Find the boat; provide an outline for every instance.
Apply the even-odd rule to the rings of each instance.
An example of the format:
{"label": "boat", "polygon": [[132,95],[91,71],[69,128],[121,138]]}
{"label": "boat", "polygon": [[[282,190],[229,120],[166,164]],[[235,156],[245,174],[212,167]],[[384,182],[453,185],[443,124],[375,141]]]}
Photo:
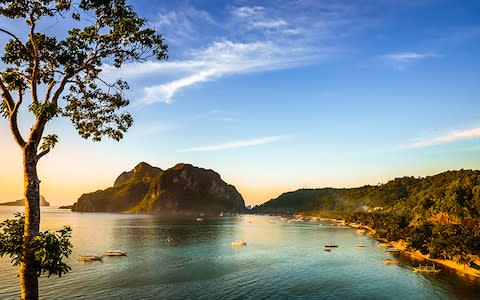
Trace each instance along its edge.
{"label": "boat", "polygon": [[356,232],[358,234],[365,234],[366,232],[366,230],[364,229],[357,229]]}
{"label": "boat", "polygon": [[268,220],[268,223],[273,224],[275,224],[275,221],[273,220]]}
{"label": "boat", "polygon": [[358,243],[354,245],[356,246],[354,247],[359,248],[363,248],[366,246],[363,244]]}
{"label": "boat", "polygon": [[104,256],[127,256],[127,253],[120,250],[108,250],[103,253]]}
{"label": "boat", "polygon": [[233,247],[244,247],[248,244],[246,243],[248,242],[240,240],[236,240],[231,243]]}
{"label": "boat", "polygon": [[413,267],[413,271],[416,272],[434,273],[437,273],[441,271],[441,269],[436,269],[435,265],[420,265],[417,267]]}
{"label": "boat", "polygon": [[326,244],[325,243],[324,248],[336,248],[339,246],[337,244],[333,244],[329,243],[331,244]]}
{"label": "boat", "polygon": [[399,264],[399,262],[395,260],[389,259],[384,259],[383,262],[383,264],[388,265],[395,265]]}
{"label": "boat", "polygon": [[397,253],[401,252],[401,250],[395,247],[388,247],[386,251],[390,253]]}
{"label": "boat", "polygon": [[204,219],[199,217],[195,219],[197,220],[195,221],[204,221]]}
{"label": "boat", "polygon": [[324,247],[323,250],[327,252],[331,252],[332,248],[326,247]]}
{"label": "boat", "polygon": [[88,255],[80,255],[79,258],[80,261],[101,261],[103,257],[104,256]]}

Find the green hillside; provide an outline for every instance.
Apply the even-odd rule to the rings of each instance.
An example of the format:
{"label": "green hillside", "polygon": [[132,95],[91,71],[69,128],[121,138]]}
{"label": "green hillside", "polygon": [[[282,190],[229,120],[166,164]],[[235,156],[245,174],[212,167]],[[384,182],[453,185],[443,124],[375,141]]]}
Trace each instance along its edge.
{"label": "green hillside", "polygon": [[459,171],[449,171],[433,176],[423,178],[405,177],[392,180],[385,184],[374,186],[365,186],[357,188],[343,189],[324,188],[320,189],[302,189],[292,192],[285,193],[276,198],[254,208],[254,212],[265,213],[306,212],[318,212],[343,213],[355,211],[364,212],[375,210],[390,211],[399,214],[416,214],[424,218],[444,212],[457,219],[480,218],[480,171],[468,170]]}
{"label": "green hillside", "polygon": [[404,240],[410,250],[417,250],[433,258],[447,259],[462,263],[471,263],[479,260],[480,252],[480,171],[476,170],[447,171],[434,176],[422,178],[407,177],[397,178],[383,185],[344,189],[325,188],[321,189],[303,189],[284,194],[252,209],[258,213],[295,213],[342,218],[349,222],[353,222],[365,225],[372,229],[376,238],[388,241]]}

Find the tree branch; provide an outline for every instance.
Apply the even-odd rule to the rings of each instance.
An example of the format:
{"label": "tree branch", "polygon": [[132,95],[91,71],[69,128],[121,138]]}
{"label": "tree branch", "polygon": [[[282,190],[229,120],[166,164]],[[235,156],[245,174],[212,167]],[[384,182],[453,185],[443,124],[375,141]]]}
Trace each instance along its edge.
{"label": "tree branch", "polygon": [[35,22],[33,14],[34,14],[34,9],[30,14],[29,20],[30,24],[30,30],[29,37],[31,41],[33,49],[33,51],[32,56],[34,65],[33,65],[31,81],[32,93],[32,103],[38,103],[37,84],[37,80],[39,69],[39,58],[38,47],[35,40]]}
{"label": "tree branch", "polygon": [[50,149],[46,149],[48,150],[45,150],[37,154],[37,163],[39,159],[44,156],[50,152]]}
{"label": "tree branch", "polygon": [[56,81],[52,79],[49,84],[46,92],[45,99],[46,103],[49,100],[51,92],[56,83]]}
{"label": "tree branch", "polygon": [[19,38],[17,36],[10,32],[2,28],[0,28],[0,32],[3,32],[10,36],[20,43],[22,43],[23,44]]}
{"label": "tree branch", "polygon": [[58,87],[54,93],[52,97],[51,103],[58,107],[58,99],[63,91],[65,87],[65,86],[71,77],[72,76],[65,75],[62,79]]}
{"label": "tree branch", "polygon": [[9,91],[5,86],[1,77],[0,75],[0,87],[2,91],[2,97],[4,101],[7,105],[8,110],[10,115],[13,111],[15,104],[11,95]]}
{"label": "tree branch", "polygon": [[12,112],[10,114],[10,126],[12,133],[13,134],[18,145],[22,148],[24,147],[26,143],[22,136],[18,127],[17,114],[18,116],[18,110],[23,101],[23,89],[21,86],[19,89],[19,99],[15,105]]}

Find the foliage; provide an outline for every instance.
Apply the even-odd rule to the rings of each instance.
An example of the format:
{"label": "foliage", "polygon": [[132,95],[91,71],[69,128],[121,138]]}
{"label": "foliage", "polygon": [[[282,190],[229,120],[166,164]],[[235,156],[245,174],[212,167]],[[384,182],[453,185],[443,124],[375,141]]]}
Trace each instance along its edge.
{"label": "foliage", "polygon": [[[70,227],[66,226],[59,230],[54,232],[47,231],[41,232],[32,239],[31,246],[28,250],[31,255],[35,258],[35,263],[37,275],[45,274],[49,277],[52,275],[57,275],[60,277],[72,269],[62,260],[68,258],[72,251],[72,245],[69,240],[71,236],[71,231]],[[11,219],[3,221],[0,225],[1,232],[0,235],[0,257],[7,255],[11,258],[11,262],[15,266],[19,265],[21,261],[25,259],[22,249],[24,234],[24,228],[25,218],[23,214],[15,214],[16,219]]]}
{"label": "foliage", "polygon": [[327,216],[333,216],[366,225],[375,230],[377,238],[389,241],[404,240],[408,242],[410,248],[417,250],[434,258],[448,259],[462,263],[469,263],[472,259],[471,255],[480,255],[480,171],[461,170],[445,172],[434,176],[422,178],[407,177],[395,179],[385,184],[349,189],[304,189],[283,194],[279,197],[255,208],[255,212],[277,213],[282,212],[305,212]]}
{"label": "foliage", "polygon": [[[0,112],[6,119],[17,113],[13,107],[21,104],[27,89],[32,93],[32,101],[29,108],[38,121],[46,122],[58,116],[68,117],[83,138],[99,141],[105,136],[119,141],[133,122],[129,113],[121,110],[129,104],[123,93],[129,87],[125,81],[118,79],[113,81],[102,78],[103,64],[108,63],[118,69],[125,63],[135,61],[144,61],[152,57],[160,60],[167,59],[167,48],[161,35],[151,28],[145,28],[146,20],[138,16],[131,6],[124,0],[101,1],[83,0],[76,2],[68,0],[1,0],[0,5],[0,15],[11,19],[24,20],[27,28],[20,26],[13,32],[0,28],[1,32],[10,38],[5,44],[1,60],[8,67],[0,73],[1,84],[0,89],[7,94],[0,103]],[[37,25],[47,21],[58,22],[58,18],[70,21],[74,26],[60,39],[62,35],[52,36],[36,31]],[[46,92],[42,100],[38,94],[41,85]],[[18,93],[18,99],[14,100],[14,92]],[[24,30],[23,35],[15,34]]]}

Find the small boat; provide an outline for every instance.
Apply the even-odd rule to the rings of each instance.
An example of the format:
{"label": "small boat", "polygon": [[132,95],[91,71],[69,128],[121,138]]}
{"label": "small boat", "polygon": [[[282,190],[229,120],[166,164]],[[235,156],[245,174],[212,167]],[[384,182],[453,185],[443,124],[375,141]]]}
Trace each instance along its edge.
{"label": "small boat", "polygon": [[401,250],[395,247],[388,247],[386,251],[390,253],[397,253],[401,252]]}
{"label": "small boat", "polygon": [[273,224],[275,224],[275,221],[273,220],[268,220],[268,223]]}
{"label": "small boat", "polygon": [[436,269],[435,265],[423,265],[425,266],[420,265],[417,267],[413,267],[413,271],[416,272],[434,273],[437,273],[441,271],[441,269]]}
{"label": "small boat", "polygon": [[103,253],[104,256],[127,256],[127,253],[120,250],[108,250]]}
{"label": "small boat", "polygon": [[325,243],[324,248],[336,248],[339,246],[337,244],[333,244],[329,243],[331,244],[326,244]]}
{"label": "small boat", "polygon": [[101,261],[103,257],[104,256],[88,255],[80,255],[79,258],[80,261]]}
{"label": "small boat", "polygon": [[354,247],[359,248],[363,248],[366,246],[363,244],[358,243],[354,245],[356,246]]}
{"label": "small boat", "polygon": [[384,259],[383,262],[383,264],[388,265],[398,265],[399,263],[398,261],[390,259]]}
{"label": "small boat", "polygon": [[327,252],[331,252],[332,248],[326,247],[324,247],[323,250]]}
{"label": "small boat", "polygon": [[195,221],[204,221],[204,219],[199,217],[195,219],[197,220]]}
{"label": "small boat", "polygon": [[236,240],[231,243],[233,247],[244,247],[248,244],[246,243],[248,242],[240,240]]}
{"label": "small boat", "polygon": [[356,232],[358,234],[365,234],[366,232],[366,230],[364,229],[357,229]]}

